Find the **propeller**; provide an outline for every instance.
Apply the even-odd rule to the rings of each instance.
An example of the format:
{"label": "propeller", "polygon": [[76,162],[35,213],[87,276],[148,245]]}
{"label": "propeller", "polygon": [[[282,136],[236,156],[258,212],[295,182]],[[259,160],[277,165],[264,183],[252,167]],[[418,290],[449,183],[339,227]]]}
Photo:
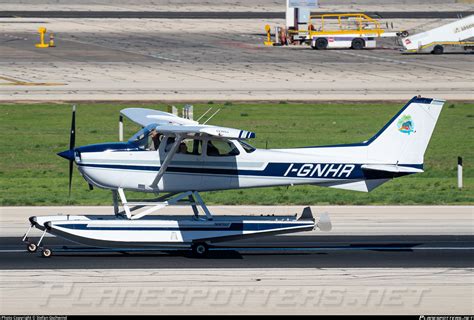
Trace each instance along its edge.
{"label": "propeller", "polygon": [[69,150],[68,150],[58,153],[58,155],[68,160],[69,160],[69,197],[71,194],[72,182],[73,170],[74,158],[75,136],[75,121],[76,105],[73,105],[72,112],[72,119],[71,124],[70,139]]}
{"label": "propeller", "polygon": [[[74,154],[75,140],[75,123],[76,105],[73,105],[72,114],[71,128],[70,135],[70,139],[69,150],[73,152]],[[72,185],[73,167],[74,159],[72,156],[72,159],[69,159],[69,196],[70,198]]]}

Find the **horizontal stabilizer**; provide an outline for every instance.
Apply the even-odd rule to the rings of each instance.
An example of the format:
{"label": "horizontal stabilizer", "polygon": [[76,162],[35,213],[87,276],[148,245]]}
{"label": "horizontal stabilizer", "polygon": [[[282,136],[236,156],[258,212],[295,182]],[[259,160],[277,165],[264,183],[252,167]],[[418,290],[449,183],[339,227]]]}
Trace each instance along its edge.
{"label": "horizontal stabilizer", "polygon": [[352,182],[343,182],[345,181],[337,182],[332,182],[327,184],[323,184],[323,186],[339,189],[356,191],[365,192],[369,192],[384,183],[390,180],[391,179],[370,179],[368,180],[363,180]]}

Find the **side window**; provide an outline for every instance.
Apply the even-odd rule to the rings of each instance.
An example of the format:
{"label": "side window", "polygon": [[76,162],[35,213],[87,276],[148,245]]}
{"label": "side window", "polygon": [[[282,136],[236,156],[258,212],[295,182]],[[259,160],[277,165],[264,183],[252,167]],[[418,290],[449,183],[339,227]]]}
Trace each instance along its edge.
{"label": "side window", "polygon": [[244,150],[248,153],[251,153],[255,151],[256,149],[256,148],[247,143],[243,141],[239,141]]}
{"label": "side window", "polygon": [[[176,153],[179,154],[197,155],[201,155],[202,153],[202,140],[188,139],[184,139],[180,144]],[[172,137],[168,138],[167,143],[165,148],[165,152],[169,152],[171,149],[175,141],[175,137]]]}
{"label": "side window", "polygon": [[232,142],[220,140],[209,140],[207,146],[207,155],[210,156],[235,156],[239,154],[238,150]]}
{"label": "side window", "polygon": [[169,152],[171,149],[175,141],[175,138],[173,137],[168,137],[167,142],[166,140],[165,152]]}
{"label": "side window", "polygon": [[202,140],[192,139],[184,139],[181,143],[177,153],[184,154],[197,155],[201,155],[202,153]]}

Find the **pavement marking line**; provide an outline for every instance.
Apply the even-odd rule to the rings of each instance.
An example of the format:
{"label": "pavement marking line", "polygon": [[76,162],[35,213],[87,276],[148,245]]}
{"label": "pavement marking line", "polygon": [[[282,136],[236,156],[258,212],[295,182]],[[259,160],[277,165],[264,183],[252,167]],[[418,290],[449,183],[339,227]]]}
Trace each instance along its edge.
{"label": "pavement marking line", "polygon": [[29,38],[15,36],[13,35],[7,34],[3,34],[3,36],[10,38],[14,40],[22,40],[27,41],[28,39]]}
{"label": "pavement marking line", "polygon": [[366,59],[371,59],[394,63],[399,64],[410,64],[409,62],[396,60],[387,58],[383,58],[369,55],[359,54],[344,51],[340,50],[342,51],[337,51],[337,53],[342,54],[354,56]]}
{"label": "pavement marking line", "polygon": [[68,85],[65,83],[42,82],[30,82],[19,80],[12,78],[4,76],[0,76],[0,79],[9,82],[7,83],[0,83],[0,85],[11,86],[9,85],[20,86],[57,86]]}

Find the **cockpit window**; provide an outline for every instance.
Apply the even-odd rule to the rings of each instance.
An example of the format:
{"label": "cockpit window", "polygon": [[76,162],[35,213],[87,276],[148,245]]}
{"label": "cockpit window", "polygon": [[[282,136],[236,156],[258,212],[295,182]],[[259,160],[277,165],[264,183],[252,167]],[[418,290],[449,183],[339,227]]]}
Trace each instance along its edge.
{"label": "cockpit window", "polygon": [[234,156],[239,155],[240,152],[238,150],[233,143],[229,141],[219,140],[209,140],[207,146],[207,155],[210,156]]}
{"label": "cockpit window", "polygon": [[247,143],[243,141],[239,141],[244,150],[248,153],[251,153],[255,151],[256,149],[256,148]]}
{"label": "cockpit window", "polygon": [[155,130],[152,130],[149,135],[148,140],[148,150],[156,151],[160,149],[159,148],[161,142],[163,138],[163,134],[160,133]]}
{"label": "cockpit window", "polygon": [[[153,147],[151,142],[152,142],[151,134],[155,133],[156,135],[155,127],[156,129],[156,124],[150,124],[139,131],[128,140],[128,142],[134,143],[136,145],[141,149],[145,150],[149,150]],[[151,149],[154,150],[156,149]]]}

